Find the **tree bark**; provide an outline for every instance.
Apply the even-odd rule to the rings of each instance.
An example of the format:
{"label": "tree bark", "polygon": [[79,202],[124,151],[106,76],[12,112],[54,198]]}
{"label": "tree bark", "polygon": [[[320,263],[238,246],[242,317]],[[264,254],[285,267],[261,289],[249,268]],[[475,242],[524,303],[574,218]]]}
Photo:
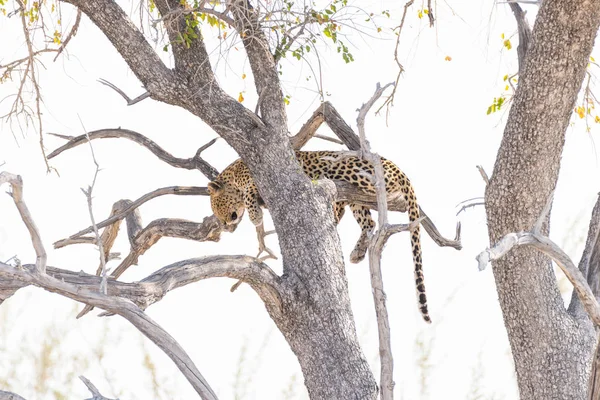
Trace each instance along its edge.
{"label": "tree bark", "polygon": [[[600,2],[593,0],[547,0],[542,3],[532,34],[531,40],[521,72],[519,84],[509,116],[491,180],[486,190],[486,205],[490,242],[495,243],[507,233],[527,230],[532,227],[556,185],[566,131],[582,81],[600,21]],[[589,318],[576,318],[565,309],[556,282],[551,264],[545,256],[534,249],[518,248],[494,263],[494,273],[500,302],[514,359],[521,399],[585,399],[589,374],[596,338]],[[550,226],[546,221],[543,231],[547,234]]]}

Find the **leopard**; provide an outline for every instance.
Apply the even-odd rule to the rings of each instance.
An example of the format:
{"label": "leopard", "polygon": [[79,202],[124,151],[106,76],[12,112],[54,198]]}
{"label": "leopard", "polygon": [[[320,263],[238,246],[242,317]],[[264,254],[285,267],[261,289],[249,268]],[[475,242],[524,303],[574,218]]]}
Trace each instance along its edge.
{"label": "leopard", "polygon": [[[248,168],[242,160],[238,159],[228,166],[212,181],[208,183],[207,190],[210,196],[210,203],[214,214],[224,226],[237,226],[247,209],[251,222],[262,229],[263,217],[262,208],[266,208]],[[296,157],[304,173],[312,180],[324,178],[350,183],[366,194],[376,194],[376,189],[372,179],[374,175],[374,167],[372,163],[357,156],[334,151],[295,151]],[[392,197],[402,197],[407,204],[408,217],[411,223],[420,219],[420,212],[414,189],[409,179],[393,162],[381,157],[387,196]],[[333,205],[333,215],[336,225],[340,222],[348,205],[361,229],[361,235],[350,257],[351,263],[358,263],[364,259],[367,247],[358,245],[364,242],[374,230],[375,224],[369,208],[363,205],[345,201],[335,201]],[[425,322],[431,323],[427,302],[427,297],[425,289],[419,224],[415,223],[411,231],[411,242],[414,267],[414,276],[419,310]]]}

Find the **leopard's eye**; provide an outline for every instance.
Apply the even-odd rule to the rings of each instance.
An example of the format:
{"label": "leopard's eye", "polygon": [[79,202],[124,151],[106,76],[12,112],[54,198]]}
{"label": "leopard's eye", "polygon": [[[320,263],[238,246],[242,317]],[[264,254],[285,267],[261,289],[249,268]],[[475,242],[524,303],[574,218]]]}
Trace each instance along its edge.
{"label": "leopard's eye", "polygon": [[231,215],[231,220],[234,221],[236,220],[238,216],[236,212],[233,212]]}

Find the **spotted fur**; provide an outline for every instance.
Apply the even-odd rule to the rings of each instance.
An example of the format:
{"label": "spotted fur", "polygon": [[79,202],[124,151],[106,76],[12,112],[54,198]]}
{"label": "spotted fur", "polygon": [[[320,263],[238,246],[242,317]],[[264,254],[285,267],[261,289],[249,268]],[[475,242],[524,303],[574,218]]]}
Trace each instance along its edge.
{"label": "spotted fur", "polygon": [[[236,225],[241,219],[245,209],[248,209],[250,220],[257,226],[262,224],[262,209],[264,205],[248,169],[241,160],[237,160],[230,165],[212,182],[208,186],[212,208],[215,215],[224,225]],[[372,164],[356,157],[342,158],[338,161],[332,161],[326,158],[337,157],[338,153],[330,151],[297,151],[296,155],[305,173],[312,179],[325,178],[346,181],[357,186],[364,192],[375,194],[375,189],[368,175],[375,175]],[[419,219],[419,209],[412,185],[406,175],[392,162],[382,158],[387,194],[392,195],[401,195],[407,203],[410,222]],[[356,220],[361,228],[361,235],[350,257],[351,262],[356,263],[364,259],[366,251],[364,244],[375,225],[369,209],[361,205],[337,201],[334,205],[334,215],[336,223],[344,216],[345,206],[349,205]],[[428,312],[423,273],[419,225],[411,233],[412,252],[415,269],[414,273],[420,312],[426,322],[431,322]]]}

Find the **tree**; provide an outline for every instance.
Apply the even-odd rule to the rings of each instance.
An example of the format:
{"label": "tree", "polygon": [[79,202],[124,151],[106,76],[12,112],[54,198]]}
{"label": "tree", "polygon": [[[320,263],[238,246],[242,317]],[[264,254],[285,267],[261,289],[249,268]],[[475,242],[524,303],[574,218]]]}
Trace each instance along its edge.
{"label": "tree", "polygon": [[[600,10],[596,2],[573,2],[556,0],[542,3],[532,32],[529,47],[523,55],[519,84],[510,112],[492,176],[486,189],[485,204],[487,212],[490,242],[495,243],[507,233],[531,230],[539,218],[546,219],[542,230],[547,234],[550,228],[544,208],[551,199],[557,182],[567,126],[579,92],[600,21]],[[581,313],[581,303],[575,292],[568,310],[564,308],[549,259],[535,248],[518,248],[495,262],[494,271],[499,296],[515,362],[521,398],[586,398],[589,373],[597,339],[592,322],[586,313]],[[597,269],[598,265],[589,265],[584,255],[580,268],[588,278],[588,270]],[[597,220],[593,218],[590,234],[594,231]]]}
{"label": "tree", "polygon": [[[310,44],[295,49],[290,47],[299,37],[290,35],[296,27],[301,33],[309,23],[324,25],[323,32],[336,43],[344,60],[350,61],[352,56],[335,31],[335,23],[328,16],[346,1],[335,1],[323,12],[305,9],[299,14],[304,20],[292,27],[284,26],[284,38],[278,42],[273,52],[267,33],[276,28],[264,29],[271,14],[262,14],[247,1],[230,1],[223,10],[172,0],[150,1],[151,7],[157,8],[169,39],[168,46],[174,57],[174,68],[168,68],[140,31],[116,2],[107,0],[93,3],[82,1],[66,2],[75,6],[103,32],[149,93],[136,100],[148,97],[185,109],[203,120],[234,148],[250,169],[273,219],[282,251],[283,275],[278,276],[257,259],[244,257],[202,260],[203,273],[192,277],[177,276],[181,268],[167,268],[145,282],[156,281],[159,290],[166,291],[165,277],[187,283],[202,276],[226,276],[238,278],[250,284],[265,303],[266,309],[298,358],[303,371],[306,385],[312,398],[376,398],[379,390],[358,342],[348,296],[341,247],[332,216],[332,203],[335,193],[331,184],[311,181],[299,171],[292,144],[299,148],[315,133],[314,121],[293,140],[288,137],[286,102],[280,86],[277,61],[289,51],[297,57],[310,50]],[[179,221],[172,225],[162,220],[142,230],[129,202],[115,204],[112,222],[92,226],[97,235],[90,242],[98,243],[103,260],[98,272],[102,279],[78,279],[67,271],[46,267],[46,258],[40,237],[21,197],[22,184],[18,176],[3,174],[0,182],[12,184],[14,199],[33,238],[38,260],[36,264],[23,270],[2,264],[2,274],[12,281],[5,298],[24,285],[33,284],[125,317],[170,355],[203,398],[215,398],[214,393],[180,347],[158,326],[134,306],[119,298],[105,296],[107,291],[127,296],[144,308],[155,300],[135,298],[135,293],[107,279],[105,265],[121,219],[127,214],[132,251],[113,275],[117,277],[160,237],[195,233],[198,240],[211,240],[218,236],[222,228],[214,218],[207,218],[200,227]],[[199,26],[199,17],[219,26],[226,23],[234,27],[240,36],[248,58],[259,98],[256,113],[225,92],[216,81]],[[29,7],[18,0],[30,57],[10,63],[7,73],[24,62],[27,67],[24,80],[30,78],[37,95],[37,108],[32,114],[39,119],[39,128],[42,135],[38,84],[35,79],[35,58],[39,53],[33,50],[25,18],[35,20],[40,4]],[[72,138],[67,145],[48,155],[50,159],[64,150],[93,139],[117,135],[133,138],[159,154],[165,160],[170,158],[154,144],[130,132],[113,130],[95,132],[80,138]],[[214,176],[214,171],[200,157],[201,149],[188,165]],[[19,92],[14,111],[27,110]],[[357,151],[358,139],[351,134],[345,142]],[[313,119],[332,113],[326,103]],[[99,285],[102,292],[78,291]],[[96,229],[109,225],[100,238]],[[93,185],[86,192],[91,203]],[[391,392],[393,384],[389,383],[383,392]],[[72,34],[81,20],[78,14]],[[285,2],[289,10],[293,3]]]}
{"label": "tree", "polygon": [[[242,39],[252,70],[259,99],[256,113],[244,107],[216,84],[204,42],[190,10],[177,1],[164,0],[154,2],[164,22],[175,61],[174,69],[168,68],[119,6],[111,0],[97,2],[65,1],[78,7],[110,40],[153,99],[184,108],[204,121],[232,146],[250,168],[273,218],[282,250],[284,275],[278,276],[257,261],[244,258],[210,260],[201,265],[213,274],[234,277],[249,282],[265,302],[267,310],[299,359],[311,398],[376,398],[377,385],[358,343],[349,302],[340,245],[331,216],[332,186],[325,184],[314,184],[298,172],[287,133],[287,118],[276,63],[270,51],[269,41],[261,26],[258,11],[242,1],[233,2],[218,17],[235,27]],[[532,229],[541,215],[556,183],[566,127],[580,87],[600,18],[597,4],[592,1],[547,0],[541,6],[527,51],[521,52],[524,59],[519,83],[494,171],[486,190],[486,204],[491,244],[497,243],[504,234]],[[570,310],[564,310],[548,260],[534,249],[518,249],[495,263],[494,270],[523,398],[584,398],[594,352],[595,336],[592,323],[574,298]],[[122,309],[99,296],[86,298],[89,304],[124,313]],[[188,162],[194,168],[206,167],[199,154]],[[157,225],[156,229],[177,236],[173,226]],[[132,259],[143,253],[132,241]],[[49,271],[69,282],[69,276],[62,271]],[[171,270],[164,270],[150,279],[158,281]],[[109,290],[127,290],[109,284]],[[132,320],[138,317],[133,310],[128,310]],[[199,234],[207,239],[213,230]],[[123,214],[123,209],[115,208],[114,214]],[[91,288],[101,282],[89,280]],[[594,269],[582,264],[583,271]],[[202,227],[210,227],[210,219]],[[29,280],[42,286],[44,282]]]}

